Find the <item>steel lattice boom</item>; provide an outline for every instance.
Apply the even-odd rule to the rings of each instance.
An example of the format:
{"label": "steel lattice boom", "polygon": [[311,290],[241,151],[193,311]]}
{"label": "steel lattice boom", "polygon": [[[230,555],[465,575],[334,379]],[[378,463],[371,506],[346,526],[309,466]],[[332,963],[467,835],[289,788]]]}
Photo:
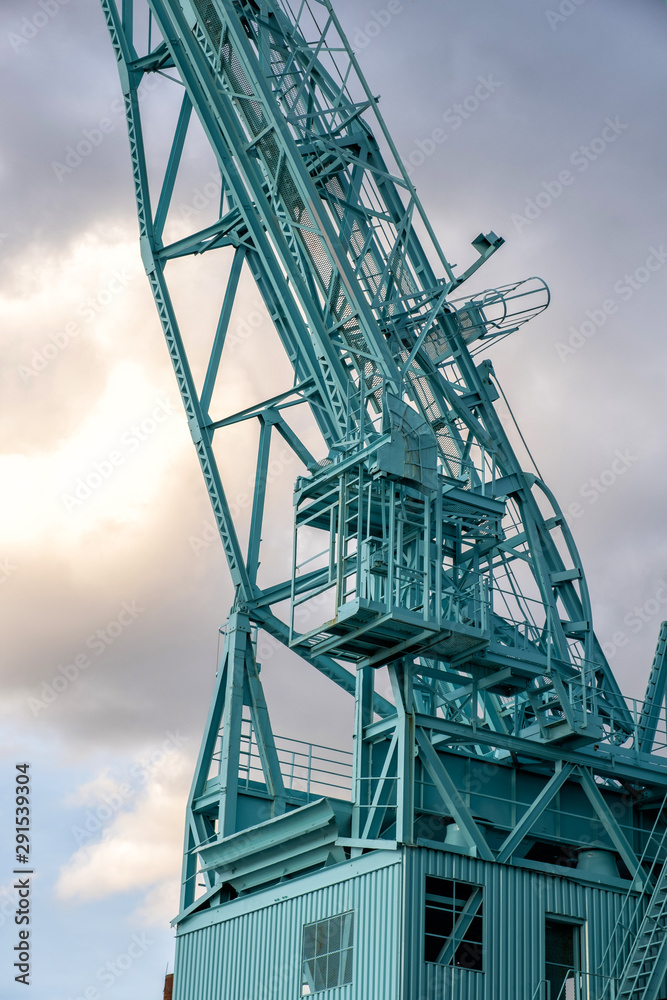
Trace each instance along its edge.
{"label": "steel lattice boom", "polygon": [[[449,265],[328,0],[141,0],[101,0],[117,58],[127,114],[142,253],[236,593],[188,808],[180,922],[233,896],[309,870],[345,863],[366,851],[418,844],[428,817],[445,816],[457,826],[461,849],[489,862],[508,863],[560,790],[577,786],[584,804],[639,887],[649,884],[633,844],[611,813],[605,796],[628,784],[667,786],[667,772],[652,761],[665,687],[663,636],[640,723],[630,713],[595,636],[585,577],[573,538],[553,493],[538,476],[523,469],[494,407],[500,397],[492,364],[479,353],[547,308],[550,293],[536,277],[465,296],[462,286],[504,242],[492,232],[472,240],[474,261],[461,272]],[[285,759],[271,729],[256,659],[255,633],[264,630],[357,698],[351,803],[301,796],[285,780]],[[251,274],[293,370],[293,380],[236,414],[216,413],[215,392],[242,275]],[[206,254],[226,259],[228,276],[217,324],[211,331],[204,377],[196,380],[167,278],[180,258]],[[220,217],[213,224],[170,242],[166,237],[175,189],[195,112],[215,158],[221,179]],[[467,767],[530,768],[541,777],[534,805],[499,837],[486,830],[460,786],[462,760]],[[261,572],[271,445],[278,435],[304,467],[295,485],[292,572],[289,578],[267,580]],[[232,515],[216,452],[220,433],[246,420],[259,426],[249,541],[244,548],[242,520]],[[161,74],[181,100],[168,160],[157,185],[138,99],[146,74]],[[307,409],[319,433],[321,451],[315,455],[288,419],[295,407]],[[482,902],[471,895],[458,933],[464,937]],[[388,667],[393,695],[389,700],[376,691],[378,668]],[[456,961],[451,941],[437,961]]]}

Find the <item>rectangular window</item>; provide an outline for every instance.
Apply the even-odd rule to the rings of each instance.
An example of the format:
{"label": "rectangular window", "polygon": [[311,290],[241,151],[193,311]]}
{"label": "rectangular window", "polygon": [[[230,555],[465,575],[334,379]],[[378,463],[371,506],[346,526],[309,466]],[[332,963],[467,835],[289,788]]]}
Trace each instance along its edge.
{"label": "rectangular window", "polygon": [[427,876],[425,902],[425,945],[424,956],[426,962],[455,966],[481,972],[483,968],[483,888],[477,885]]}
{"label": "rectangular window", "polygon": [[352,983],[353,939],[354,911],[349,911],[304,926],[303,931],[302,964],[302,981],[301,996],[309,996],[318,992]]}

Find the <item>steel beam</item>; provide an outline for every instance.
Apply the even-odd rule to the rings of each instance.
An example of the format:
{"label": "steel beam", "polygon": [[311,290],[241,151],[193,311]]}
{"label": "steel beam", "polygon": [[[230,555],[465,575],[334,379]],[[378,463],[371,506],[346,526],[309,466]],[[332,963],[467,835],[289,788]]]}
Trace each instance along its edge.
{"label": "steel beam", "polygon": [[564,784],[571,776],[575,768],[574,764],[566,764],[554,773],[553,777],[549,780],[535,800],[528,808],[515,827],[502,844],[495,859],[499,862],[508,862],[516,849],[530,831],[539,818],[548,807]]}
{"label": "steel beam", "polygon": [[643,886],[646,880],[641,864],[634,851],[607,805],[589,769],[579,768],[579,778],[584,792],[591,803],[603,826],[637,884]]}
{"label": "steel beam", "polygon": [[431,744],[427,734],[417,725],[416,732],[416,740],[422,760],[431,778],[449,810],[472,847],[476,849],[477,855],[482,859],[488,861],[494,860],[494,856],[482,831],[474,819],[469,809],[456,786],[448,774],[439,756]]}

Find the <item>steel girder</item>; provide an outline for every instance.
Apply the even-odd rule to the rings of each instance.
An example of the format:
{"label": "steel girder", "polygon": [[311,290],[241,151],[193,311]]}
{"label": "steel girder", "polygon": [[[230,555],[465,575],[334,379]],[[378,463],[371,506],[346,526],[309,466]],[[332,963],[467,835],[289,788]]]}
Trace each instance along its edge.
{"label": "steel girder", "polygon": [[[396,726],[391,753],[401,774],[400,825],[403,839],[410,841],[415,727],[420,718],[419,748],[434,778],[439,775],[433,734],[446,731],[483,756],[489,747],[558,759],[558,741],[626,740],[634,725],[593,630],[588,590],[576,547],[554,495],[538,477],[523,471],[493,404],[498,398],[492,365],[475,357],[486,341],[505,335],[542,310],[549,298],[541,282],[455,299],[456,290],[503,242],[492,233],[472,241],[479,257],[456,276],[437,239],[328,0],[292,8],[286,0],[140,0],[101,0],[118,63],[127,117],[143,262],[151,286],[236,593],[225,653],[189,806],[184,903],[192,900],[193,850],[211,837],[235,830],[234,789],[238,769],[233,736],[243,705],[250,709],[266,779],[279,809],[282,796],[250,633],[251,626],[267,631],[357,698],[357,780],[364,781],[367,744],[377,713]],[[327,654],[317,653],[308,637],[293,636],[276,608],[292,594],[322,587],[318,572],[260,587],[258,579],[271,438],[278,433],[312,475],[322,466],[284,416],[294,406],[308,407],[332,462],[379,447],[387,430],[388,396],[402,400],[419,415],[438,445],[438,480],[446,490],[503,502],[502,531],[484,534],[476,520],[449,513],[450,539],[437,559],[446,585],[457,585],[472,574],[483,575],[493,594],[491,625],[483,648],[454,658],[427,651],[390,657],[394,703],[375,692],[373,670],[359,662],[356,680],[333,641]],[[218,418],[210,412],[242,269],[252,276],[295,373],[293,384],[237,414]],[[232,258],[226,288],[201,387],[196,383],[167,282],[168,268],[179,258],[213,252]],[[169,244],[164,233],[194,109],[215,157],[222,178],[219,220]],[[244,552],[213,449],[216,432],[246,419],[260,425],[249,544]],[[158,72],[183,94],[162,182],[151,192],[139,97],[142,79]],[[220,739],[218,804],[198,811]],[[356,818],[356,837],[371,836],[374,827]],[[137,12],[148,13],[148,30],[136,31]]]}

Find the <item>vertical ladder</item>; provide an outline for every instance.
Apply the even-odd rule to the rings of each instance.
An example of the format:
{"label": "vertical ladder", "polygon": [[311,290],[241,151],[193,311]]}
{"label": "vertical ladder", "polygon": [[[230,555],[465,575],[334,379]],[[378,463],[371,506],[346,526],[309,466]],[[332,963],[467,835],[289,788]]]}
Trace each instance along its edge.
{"label": "vertical ladder", "polygon": [[616,1000],[657,1000],[659,990],[667,972],[667,863],[665,863],[650,898],[648,906],[620,978],[616,994]]}

